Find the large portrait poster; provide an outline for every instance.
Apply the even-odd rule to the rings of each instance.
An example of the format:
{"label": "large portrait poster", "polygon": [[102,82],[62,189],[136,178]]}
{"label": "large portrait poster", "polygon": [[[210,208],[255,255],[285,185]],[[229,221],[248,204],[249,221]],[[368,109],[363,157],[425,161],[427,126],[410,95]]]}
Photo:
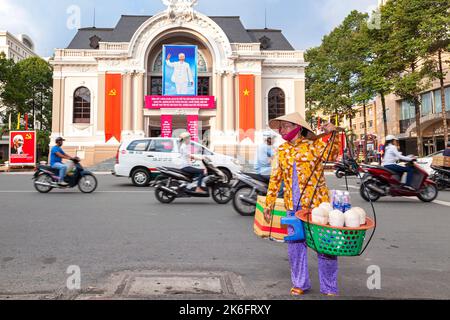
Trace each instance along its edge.
{"label": "large portrait poster", "polygon": [[198,50],[197,46],[185,45],[165,45],[163,48],[163,95],[168,96],[197,96],[198,72],[197,68],[198,54]]}
{"label": "large portrait poster", "polygon": [[27,165],[34,166],[36,163],[36,131],[11,131],[9,143],[10,151],[9,159],[10,165]]}

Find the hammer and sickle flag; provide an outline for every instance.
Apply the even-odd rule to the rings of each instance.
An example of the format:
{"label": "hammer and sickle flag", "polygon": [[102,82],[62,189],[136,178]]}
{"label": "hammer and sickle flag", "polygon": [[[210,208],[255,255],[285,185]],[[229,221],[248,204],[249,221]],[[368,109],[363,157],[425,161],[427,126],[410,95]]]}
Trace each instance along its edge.
{"label": "hammer and sickle flag", "polygon": [[105,138],[106,142],[107,142],[114,137],[119,143],[121,141],[122,121],[122,78],[121,74],[106,74],[105,89]]}

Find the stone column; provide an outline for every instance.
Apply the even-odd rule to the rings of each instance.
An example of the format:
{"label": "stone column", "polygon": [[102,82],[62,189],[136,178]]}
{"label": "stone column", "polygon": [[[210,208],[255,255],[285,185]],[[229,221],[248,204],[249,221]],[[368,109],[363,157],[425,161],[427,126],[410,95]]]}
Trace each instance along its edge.
{"label": "stone column", "polygon": [[123,93],[122,98],[122,136],[131,135],[131,114],[132,93],[131,95],[132,80],[131,75],[127,73],[123,75],[122,80]]}
{"label": "stone column", "polygon": [[133,113],[134,123],[133,129],[135,134],[136,135],[144,137],[145,136],[144,127],[144,101],[145,97],[144,86],[144,79],[145,73],[138,73],[134,75],[135,98],[134,101],[134,109]]}
{"label": "stone column", "polygon": [[216,100],[217,107],[216,112],[216,122],[215,126],[216,130],[222,131],[224,129],[223,122],[223,112],[224,112],[222,96],[222,81],[222,73],[217,71],[214,75],[214,85],[215,89],[214,93]]}
{"label": "stone column", "polygon": [[294,84],[295,88],[295,111],[298,112],[304,117],[306,116],[306,107],[305,86],[305,80],[296,80]]}
{"label": "stone column", "polygon": [[98,95],[97,102],[98,100],[97,107],[97,136],[103,136],[104,138],[105,132],[105,109],[106,105],[105,101],[106,75],[105,73],[99,73],[98,76]]}
{"label": "stone column", "polygon": [[52,114],[52,135],[58,136],[61,135],[61,110],[62,104],[61,106],[62,87],[64,79],[63,79],[59,77],[53,77],[53,91]]}
{"label": "stone column", "polygon": [[260,131],[262,130],[264,125],[265,125],[263,119],[263,109],[262,88],[262,79],[261,75],[256,75],[255,78],[255,129],[256,131]]}
{"label": "stone column", "polygon": [[227,98],[226,97],[225,109],[226,107],[227,117],[226,130],[235,130],[236,118],[235,107],[236,109],[235,96],[235,82],[234,75],[231,73],[227,73],[225,79],[226,77],[225,83],[226,81],[226,90],[225,94]]}

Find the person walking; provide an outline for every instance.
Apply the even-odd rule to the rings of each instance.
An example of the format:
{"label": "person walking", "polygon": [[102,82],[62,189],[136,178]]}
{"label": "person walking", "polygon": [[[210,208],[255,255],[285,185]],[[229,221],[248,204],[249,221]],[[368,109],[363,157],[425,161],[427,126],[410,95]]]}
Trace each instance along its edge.
{"label": "person walking", "polygon": [[[335,161],[339,155],[340,147],[340,139],[336,139],[332,149],[328,148],[328,152],[324,152],[328,145],[320,139],[316,139],[316,136],[307,122],[303,119],[299,113],[294,113],[270,121],[269,125],[271,129],[278,130],[286,142],[279,147],[277,156],[275,158],[266,200],[264,215],[266,222],[270,223],[278,192],[283,181],[285,186],[284,201],[288,217],[295,216],[296,211],[302,208],[317,207],[324,202],[329,202],[329,193],[324,176],[319,174],[324,170],[324,161]],[[291,295],[301,295],[311,289],[308,267],[307,247],[305,240],[288,243],[288,252],[293,286],[291,290]],[[321,293],[325,295],[338,295],[338,264],[337,257],[320,254],[318,256],[320,287]],[[323,132],[328,133],[335,131],[336,127],[330,123],[323,125]],[[291,236],[294,231],[292,227],[288,227],[288,232]],[[307,181],[312,174],[311,181]],[[300,197],[304,189],[304,195]],[[316,174],[312,175],[314,169]],[[300,207],[296,206],[300,202]]]}

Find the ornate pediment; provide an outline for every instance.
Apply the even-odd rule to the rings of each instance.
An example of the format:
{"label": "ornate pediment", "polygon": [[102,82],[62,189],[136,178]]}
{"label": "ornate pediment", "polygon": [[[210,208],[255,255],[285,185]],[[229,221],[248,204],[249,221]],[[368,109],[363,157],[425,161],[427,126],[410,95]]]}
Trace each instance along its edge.
{"label": "ornate pediment", "polygon": [[169,19],[173,21],[186,21],[188,22],[194,20],[196,17],[194,9],[198,2],[198,0],[162,0],[163,4],[167,6],[167,14]]}

